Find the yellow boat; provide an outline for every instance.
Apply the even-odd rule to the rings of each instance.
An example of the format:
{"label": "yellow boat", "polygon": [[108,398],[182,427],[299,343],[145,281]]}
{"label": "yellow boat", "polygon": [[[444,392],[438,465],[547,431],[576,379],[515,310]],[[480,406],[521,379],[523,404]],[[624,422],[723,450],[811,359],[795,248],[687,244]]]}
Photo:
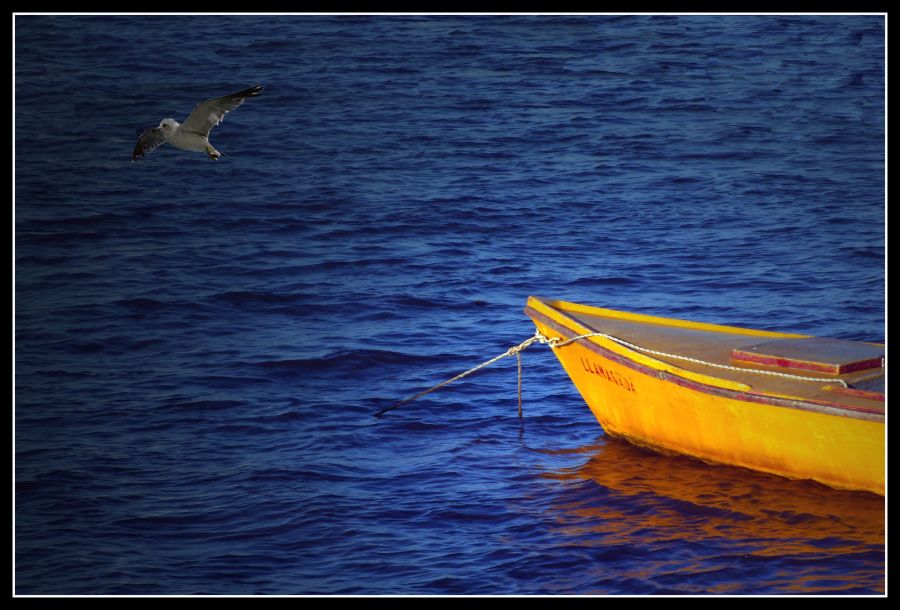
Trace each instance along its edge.
{"label": "yellow boat", "polygon": [[832,487],[885,494],[885,426],[884,345],[757,330],[630,313],[531,296],[524,310],[550,345],[605,432],[660,451],[687,455],[711,462],[733,465],[796,479],[811,479]]}

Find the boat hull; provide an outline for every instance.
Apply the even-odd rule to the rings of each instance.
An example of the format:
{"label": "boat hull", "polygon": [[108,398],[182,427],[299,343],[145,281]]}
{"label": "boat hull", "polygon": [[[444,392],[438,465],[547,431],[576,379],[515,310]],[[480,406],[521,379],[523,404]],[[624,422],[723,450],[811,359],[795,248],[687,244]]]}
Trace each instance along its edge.
{"label": "boat hull", "polygon": [[[605,432],[660,451],[687,455],[712,462],[748,468],[790,478],[815,480],[835,488],[865,490],[884,495],[885,443],[883,414],[859,412],[849,413],[841,407],[755,392],[748,386],[735,382],[705,383],[706,378],[670,367],[656,366],[654,360],[602,339],[588,338],[552,349]],[[568,339],[590,329],[580,328],[557,311],[536,300],[525,310],[545,337]]]}

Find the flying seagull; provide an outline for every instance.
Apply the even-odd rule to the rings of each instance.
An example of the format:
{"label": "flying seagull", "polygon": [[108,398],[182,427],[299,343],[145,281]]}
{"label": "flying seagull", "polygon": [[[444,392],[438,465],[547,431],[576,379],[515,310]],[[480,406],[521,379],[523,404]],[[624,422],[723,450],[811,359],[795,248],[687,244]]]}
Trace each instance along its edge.
{"label": "flying seagull", "polygon": [[263,88],[260,84],[242,91],[221,97],[209,99],[197,104],[186,120],[181,124],[171,118],[162,119],[158,127],[147,129],[141,134],[132,155],[132,161],[142,158],[146,154],[167,142],[179,149],[206,152],[211,160],[217,160],[222,154],[211,145],[208,139],[210,130],[222,121],[226,113],[238,107],[247,99],[258,95]]}

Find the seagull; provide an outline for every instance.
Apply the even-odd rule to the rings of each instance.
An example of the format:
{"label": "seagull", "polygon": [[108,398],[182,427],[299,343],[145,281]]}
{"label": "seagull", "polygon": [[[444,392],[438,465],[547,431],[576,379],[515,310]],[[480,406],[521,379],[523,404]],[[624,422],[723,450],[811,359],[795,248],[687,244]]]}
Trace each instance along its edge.
{"label": "seagull", "polygon": [[180,124],[172,118],[166,118],[161,121],[158,127],[146,129],[140,136],[132,154],[132,161],[142,158],[146,154],[167,142],[179,149],[206,152],[210,160],[217,160],[222,154],[211,145],[208,139],[210,131],[223,120],[225,114],[241,105],[248,98],[258,96],[262,88],[261,84],[232,94],[199,102],[185,121]]}

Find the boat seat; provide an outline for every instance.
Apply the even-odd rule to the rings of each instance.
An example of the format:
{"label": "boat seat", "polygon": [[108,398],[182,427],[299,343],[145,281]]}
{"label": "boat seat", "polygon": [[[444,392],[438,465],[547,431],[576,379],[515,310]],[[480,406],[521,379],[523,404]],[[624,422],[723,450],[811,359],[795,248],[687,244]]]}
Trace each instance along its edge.
{"label": "boat seat", "polygon": [[866,369],[881,367],[884,354],[884,347],[876,345],[845,340],[812,337],[776,339],[739,347],[732,350],[731,359],[736,363],[823,373],[834,375],[840,375]]}

